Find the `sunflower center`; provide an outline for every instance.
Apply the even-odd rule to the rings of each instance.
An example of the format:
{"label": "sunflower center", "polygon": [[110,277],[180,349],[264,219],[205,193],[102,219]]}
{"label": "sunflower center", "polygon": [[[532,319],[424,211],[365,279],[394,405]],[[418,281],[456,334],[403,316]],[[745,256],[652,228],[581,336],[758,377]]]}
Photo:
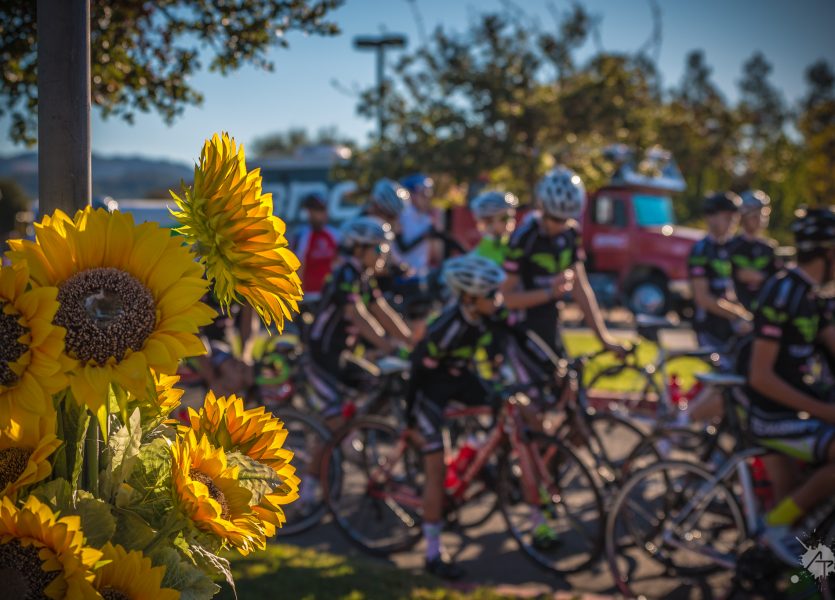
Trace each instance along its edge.
{"label": "sunflower center", "polygon": [[192,479],[204,484],[207,488],[211,498],[220,504],[222,510],[221,514],[221,518],[229,520],[231,514],[229,508],[228,502],[222,490],[214,483],[213,479],[204,473],[195,469],[191,469],[189,475]]}
{"label": "sunflower center", "polygon": [[123,592],[117,589],[109,587],[105,587],[105,588],[99,591],[104,600],[132,600],[129,596]]}
{"label": "sunflower center", "polygon": [[8,484],[15,482],[24,471],[28,463],[28,460],[33,451],[27,449],[16,447],[9,447],[11,448],[0,449],[0,491]]}
{"label": "sunflower center", "polygon": [[0,300],[0,385],[8,386],[15,383],[18,378],[17,374],[10,368],[10,364],[18,360],[29,349],[26,345],[19,342],[19,338],[30,331],[20,324],[16,315],[4,313],[3,309],[7,302]]}
{"label": "sunflower center", "polygon": [[39,556],[38,548],[34,546],[23,546],[16,538],[6,543],[0,544],[0,582],[2,582],[4,597],[22,600],[49,600],[43,591],[58,575],[60,571],[45,572],[42,567],[43,562]]}
{"label": "sunflower center", "polygon": [[57,298],[60,304],[54,322],[67,330],[66,345],[70,354],[84,362],[93,361],[102,366],[111,356],[120,362],[128,350],[139,351],[156,326],[156,307],[152,294],[133,276],[121,270],[113,268],[97,268],[78,273],[61,284]]}

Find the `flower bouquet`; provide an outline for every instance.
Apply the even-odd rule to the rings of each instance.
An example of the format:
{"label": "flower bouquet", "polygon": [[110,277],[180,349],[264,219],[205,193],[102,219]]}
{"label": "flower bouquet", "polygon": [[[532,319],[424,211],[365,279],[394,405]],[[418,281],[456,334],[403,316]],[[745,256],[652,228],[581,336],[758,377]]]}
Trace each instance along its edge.
{"label": "flower bouquet", "polygon": [[219,589],[211,577],[221,572],[234,588],[228,562],[219,553],[230,547],[244,554],[260,549],[285,521],[282,506],[297,499],[299,481],[284,443],[287,433],[282,423],[262,408],[246,410],[241,398],[207,396],[200,411],[189,410],[190,424],[177,426],[168,416],[180,403],[176,372],[179,360],[206,352],[197,332],[217,315],[202,301],[211,283],[222,308],[234,302],[250,303],[265,323],[281,330],[302,297],[296,257],[288,250],[282,221],[273,215],[271,195],[262,193],[260,172],[246,170],[243,149],[225,134],[207,140],[195,169],[193,186],[183,185],[174,214],[180,225],[173,233],[153,223],[135,224],[130,214],[85,208],[71,217],[57,210],[36,225],[36,239],[11,241],[7,266],[0,268],[0,576],[4,597],[19,599],[192,600],[211,598]]}

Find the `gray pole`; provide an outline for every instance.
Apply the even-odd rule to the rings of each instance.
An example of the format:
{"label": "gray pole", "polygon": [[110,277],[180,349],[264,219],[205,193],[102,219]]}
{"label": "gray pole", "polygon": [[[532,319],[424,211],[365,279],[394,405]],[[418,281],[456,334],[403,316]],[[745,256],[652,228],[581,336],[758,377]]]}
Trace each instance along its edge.
{"label": "gray pole", "polygon": [[43,215],[59,208],[71,215],[91,201],[92,189],[91,183],[90,80],[90,0],[37,0],[38,55],[37,59],[38,81],[38,139],[39,209]]}
{"label": "gray pole", "polygon": [[378,114],[379,142],[382,144],[385,138],[385,110],[384,106],[385,90],[384,67],[385,69],[385,46],[381,44],[376,47],[376,71],[378,91]]}

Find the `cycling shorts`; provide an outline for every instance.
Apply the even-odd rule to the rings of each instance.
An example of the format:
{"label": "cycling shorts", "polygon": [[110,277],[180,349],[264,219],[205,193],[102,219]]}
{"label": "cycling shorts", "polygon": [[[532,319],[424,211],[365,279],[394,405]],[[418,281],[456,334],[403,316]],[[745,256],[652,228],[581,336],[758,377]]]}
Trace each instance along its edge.
{"label": "cycling shorts", "polygon": [[444,450],[443,440],[444,410],[452,400],[468,405],[480,405],[485,403],[487,394],[483,385],[477,376],[464,370],[460,375],[429,373],[421,377],[417,387],[414,391],[414,398],[410,415],[415,427],[424,439],[423,453],[428,454]]}
{"label": "cycling shorts", "polygon": [[835,426],[815,419],[802,419],[791,415],[783,417],[761,414],[752,409],[749,422],[750,431],[758,445],[810,463],[823,463],[828,462],[829,448],[835,438]]}

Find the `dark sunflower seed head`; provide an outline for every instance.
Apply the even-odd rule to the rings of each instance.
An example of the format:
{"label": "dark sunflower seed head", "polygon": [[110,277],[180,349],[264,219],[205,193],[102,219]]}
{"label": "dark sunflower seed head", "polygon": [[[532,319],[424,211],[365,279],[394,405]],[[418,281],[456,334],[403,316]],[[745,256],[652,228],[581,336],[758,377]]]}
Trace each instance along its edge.
{"label": "dark sunflower seed head", "polygon": [[24,546],[18,539],[13,539],[8,542],[0,544],[0,582],[2,582],[2,597],[18,600],[49,600],[43,590],[59,575],[59,571],[53,571],[47,572],[43,570],[38,548],[32,545]]}
{"label": "dark sunflower seed head", "polygon": [[9,447],[11,448],[0,449],[0,489],[4,489],[7,484],[15,482],[24,471],[28,463],[29,458],[32,454],[32,450],[16,447]]}
{"label": "dark sunflower seed head", "polygon": [[228,521],[231,515],[228,502],[223,492],[215,483],[211,477],[196,469],[191,469],[189,475],[192,479],[201,483],[207,487],[211,498],[220,504],[222,511],[220,517]]}
{"label": "dark sunflower seed head", "polygon": [[20,323],[16,314],[7,314],[4,309],[8,303],[0,299],[0,385],[9,386],[13,384],[18,380],[18,376],[9,366],[28,351],[29,347],[17,340],[30,331]]}
{"label": "dark sunflower seed head", "polygon": [[151,292],[129,273],[115,268],[95,268],[77,273],[60,285],[58,295],[59,306],[54,322],[67,330],[66,345],[69,354],[83,362],[92,361],[102,366],[111,356],[120,362],[128,350],[139,351],[156,326],[156,305]]}

